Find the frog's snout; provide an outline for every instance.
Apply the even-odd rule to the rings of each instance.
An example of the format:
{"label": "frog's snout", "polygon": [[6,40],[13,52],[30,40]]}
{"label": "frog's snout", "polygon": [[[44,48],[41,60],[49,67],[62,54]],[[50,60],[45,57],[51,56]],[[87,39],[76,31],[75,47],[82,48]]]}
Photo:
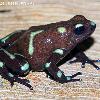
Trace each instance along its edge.
{"label": "frog's snout", "polygon": [[91,30],[94,30],[96,28],[96,24],[92,21],[90,22],[91,26]]}

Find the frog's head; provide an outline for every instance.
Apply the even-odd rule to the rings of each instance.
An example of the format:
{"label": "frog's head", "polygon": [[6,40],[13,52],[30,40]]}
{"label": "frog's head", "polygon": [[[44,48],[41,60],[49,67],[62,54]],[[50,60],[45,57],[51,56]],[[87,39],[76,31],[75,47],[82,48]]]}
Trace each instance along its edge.
{"label": "frog's head", "polygon": [[77,15],[75,16],[69,21],[71,29],[70,31],[71,35],[71,40],[75,43],[77,44],[78,43],[88,38],[94,31],[96,27],[96,25],[93,21],[87,20],[84,16],[80,15]]}

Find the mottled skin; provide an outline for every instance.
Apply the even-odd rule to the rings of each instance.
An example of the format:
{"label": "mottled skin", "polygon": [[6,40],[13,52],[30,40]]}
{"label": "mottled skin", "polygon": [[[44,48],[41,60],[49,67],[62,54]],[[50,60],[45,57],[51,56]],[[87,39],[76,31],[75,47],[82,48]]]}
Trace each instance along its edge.
{"label": "mottled skin", "polygon": [[[72,50],[77,44],[86,39],[93,33],[96,27],[95,23],[88,20],[83,16],[79,15],[78,15],[67,21],[64,21],[50,24],[46,25],[37,26],[33,26],[27,30],[18,31],[12,34],[6,38],[1,39],[0,45],[1,47],[0,52],[1,70],[1,75],[6,79],[10,81],[13,86],[13,82],[16,81],[27,86],[31,89],[32,89],[31,85],[29,85],[27,80],[23,80],[17,77],[20,76],[26,76],[29,72],[30,70],[35,71],[44,71],[50,75],[54,80],[59,82],[61,83],[74,81],[78,81],[81,79],[74,79],[77,75],[81,75],[81,72],[79,72],[71,76],[65,76],[61,70],[55,65]],[[77,55],[76,56],[78,62],[78,57],[80,58],[82,54],[84,59],[87,58],[86,60],[81,60],[81,61],[84,66],[87,60],[90,64],[92,64],[95,68],[99,69],[99,67],[97,66],[85,56],[82,52]],[[7,75],[2,74],[5,72]],[[8,73],[10,73],[10,75],[7,74]],[[10,53],[10,57],[9,55]],[[84,65],[83,63],[84,61]],[[23,69],[22,67],[23,65]]]}

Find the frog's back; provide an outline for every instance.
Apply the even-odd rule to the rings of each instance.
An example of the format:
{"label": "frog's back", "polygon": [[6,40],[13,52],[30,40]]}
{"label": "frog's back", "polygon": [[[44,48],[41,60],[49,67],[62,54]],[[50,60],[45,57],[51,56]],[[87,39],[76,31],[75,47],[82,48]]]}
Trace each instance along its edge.
{"label": "frog's back", "polygon": [[[9,48],[9,49],[11,52],[15,52],[24,56],[28,59],[28,61],[32,67],[33,70],[40,70],[43,68],[41,67],[45,62],[46,64],[47,59],[51,56],[53,51],[58,48],[65,48],[66,44],[64,43],[67,43],[67,40],[65,37],[61,37],[60,33],[59,35],[58,33],[56,29],[57,28],[50,28],[46,31],[44,30],[40,30],[33,32],[35,31],[26,31],[25,35],[26,33],[26,35],[20,38],[14,45]],[[64,40],[65,38],[66,40]]]}

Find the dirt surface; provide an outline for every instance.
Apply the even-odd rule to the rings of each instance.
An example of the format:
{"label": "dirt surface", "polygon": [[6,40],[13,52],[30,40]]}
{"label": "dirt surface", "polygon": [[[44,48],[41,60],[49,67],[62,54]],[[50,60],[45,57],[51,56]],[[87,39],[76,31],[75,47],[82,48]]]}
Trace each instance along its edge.
{"label": "dirt surface", "polygon": [[[4,0],[0,0],[0,38],[4,37],[5,36],[11,32],[22,29],[27,29],[31,26],[38,25],[46,24],[54,22],[67,20],[71,18],[76,15],[80,15],[79,14],[83,15],[87,18],[94,21],[97,25],[96,31],[94,33],[91,37],[95,40],[93,45],[88,49],[85,52],[90,58],[95,59],[100,59],[100,1],[98,0],[37,0],[39,1],[35,0],[34,1],[30,0],[9,0],[10,3],[6,0],[6,2],[1,2]],[[75,73],[78,71],[84,72],[82,76],[78,77],[82,79],[82,82],[69,83],[61,84],[47,78],[45,73],[43,72],[33,72],[35,73],[30,72],[30,73],[26,78],[30,80],[30,83],[33,87],[33,91],[31,91],[26,87],[22,85],[17,83],[11,88],[9,82],[0,77],[0,100],[51,100],[100,100],[100,71],[98,71],[90,65],[88,64],[87,63],[86,68],[82,69],[80,63],[76,63],[71,65],[69,65],[66,63],[59,67],[67,74],[71,74]],[[12,6],[11,3],[16,1],[20,3],[24,1],[23,5],[18,4],[18,5],[13,4]],[[98,63],[98,66],[100,66],[100,63]]]}

